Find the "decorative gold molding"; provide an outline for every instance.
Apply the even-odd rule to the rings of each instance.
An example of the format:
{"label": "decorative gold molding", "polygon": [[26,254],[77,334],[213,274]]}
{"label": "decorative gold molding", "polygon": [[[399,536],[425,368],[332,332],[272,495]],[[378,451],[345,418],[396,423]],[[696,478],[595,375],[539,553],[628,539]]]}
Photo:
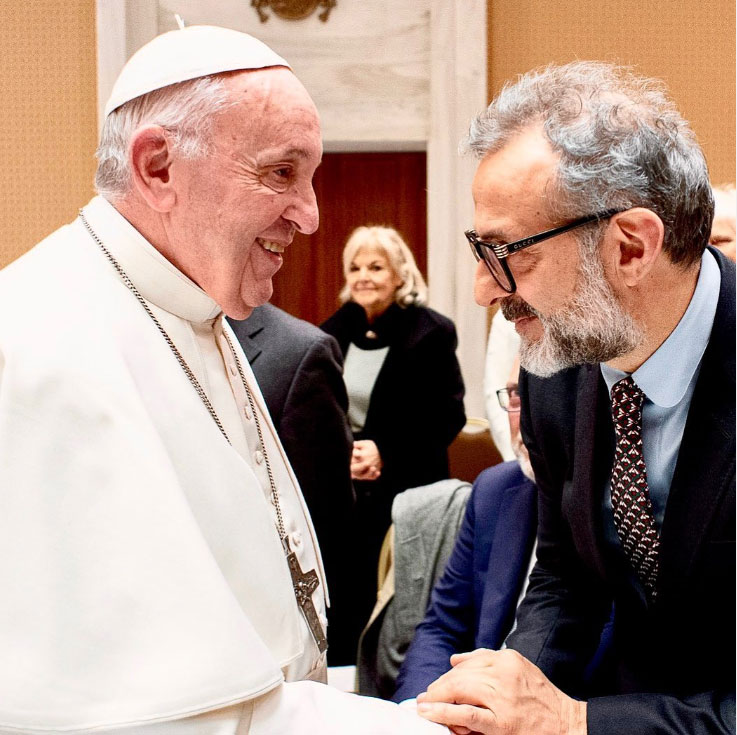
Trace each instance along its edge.
{"label": "decorative gold molding", "polygon": [[322,22],[326,22],[332,9],[337,4],[337,0],[251,0],[251,4],[257,11],[262,23],[268,21],[269,15],[265,12],[265,8],[269,8],[278,16],[287,20],[300,20],[309,16],[319,7],[323,8],[318,17]]}

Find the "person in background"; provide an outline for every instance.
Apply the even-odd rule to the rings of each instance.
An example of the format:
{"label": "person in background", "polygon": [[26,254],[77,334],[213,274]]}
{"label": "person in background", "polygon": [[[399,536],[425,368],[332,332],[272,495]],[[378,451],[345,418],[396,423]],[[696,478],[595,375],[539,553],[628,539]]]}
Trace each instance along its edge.
{"label": "person in background", "polygon": [[356,640],[376,601],[376,569],[382,540],[390,525],[392,501],[398,492],[449,477],[447,447],[466,422],[463,405],[464,386],[456,354],[457,338],[454,325],[448,318],[425,306],[428,290],[409,248],[396,230],[388,227],[359,227],[350,235],[343,252],[343,267],[346,283],[339,296],[344,305],[320,327],[337,339],[345,359],[344,377],[349,397],[348,416],[354,439],[351,469],[357,496],[354,530],[356,536],[350,552],[356,568],[355,628]]}
{"label": "person in background", "polygon": [[356,652],[347,639],[343,610],[352,594],[350,568],[346,563],[345,549],[350,541],[348,529],[355,498],[350,471],[352,439],[346,416],[348,400],[342,374],[343,359],[336,340],[312,324],[291,315],[272,304],[267,303],[254,309],[248,319],[228,321],[240,343],[257,380],[277,432],[299,484],[312,518],[325,567],[330,597],[328,640],[328,664],[333,665],[352,663]]}
{"label": "person in background", "polygon": [[450,655],[482,647],[498,649],[511,629],[517,605],[526,583],[534,556],[537,490],[528,454],[520,435],[519,362],[517,357],[505,388],[498,390],[495,398],[507,416],[516,459],[484,470],[475,481],[460,530],[445,571],[434,587],[425,617],[417,628],[399,673],[396,691],[392,699],[397,702],[413,699],[450,668]]}
{"label": "person in background", "polygon": [[323,154],[319,118],[314,103],[285,60],[252,36],[224,28],[194,26],[158,36],[130,58],[112,88],[97,154],[96,195],[77,216],[0,273],[0,541],[0,733],[114,732],[118,735],[309,735],[445,733],[395,705],[346,694],[325,684],[325,577],[310,517],[246,358],[223,315],[242,320],[272,296],[272,281],[296,232],[314,233],[319,221],[312,179]]}
{"label": "person in background", "polygon": [[[418,697],[418,712],[463,733],[591,735],[727,735],[735,731],[735,264],[708,244],[714,205],[705,157],[694,135],[659,81],[640,77],[628,69],[601,62],[578,62],[532,71],[506,87],[472,123],[466,147],[480,159],[473,183],[475,229],[466,234],[476,260],[474,298],[485,308],[497,303],[521,336],[521,427],[539,490],[536,562],[505,651],[479,650],[452,658],[452,668]],[[585,679],[586,669],[610,620],[612,642],[593,687]]]}
{"label": "person in background", "polygon": [[711,230],[709,244],[718,249],[734,262],[737,257],[736,249],[737,209],[737,192],[734,184],[713,187],[713,192],[715,204],[714,217]]}

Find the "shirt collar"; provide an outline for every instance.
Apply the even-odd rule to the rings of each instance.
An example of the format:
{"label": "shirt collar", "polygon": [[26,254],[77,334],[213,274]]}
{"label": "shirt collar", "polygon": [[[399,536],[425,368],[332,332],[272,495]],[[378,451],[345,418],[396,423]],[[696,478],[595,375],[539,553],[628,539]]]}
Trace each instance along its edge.
{"label": "shirt collar", "polygon": [[[650,401],[664,408],[673,407],[681,401],[699,365],[708,343],[716,311],[720,287],[720,274],[719,267],[713,255],[706,249],[702,255],[700,272],[694,293],[685,313],[674,330],[653,355],[632,374],[633,379]],[[628,374],[601,363],[601,371],[610,392],[613,385]]]}
{"label": "shirt collar", "polygon": [[150,243],[105,199],[98,196],[84,207],[84,214],[92,229],[115,258],[144,298],[159,307],[190,322],[203,323],[213,319],[221,313],[220,307],[196,284],[172,264]]}

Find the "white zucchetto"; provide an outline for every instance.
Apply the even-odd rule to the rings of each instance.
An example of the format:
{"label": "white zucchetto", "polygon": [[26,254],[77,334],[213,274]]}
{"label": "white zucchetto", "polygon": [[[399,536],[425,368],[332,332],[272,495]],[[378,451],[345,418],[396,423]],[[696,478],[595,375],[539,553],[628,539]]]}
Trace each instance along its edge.
{"label": "white zucchetto", "polygon": [[144,94],[177,83],[213,74],[239,70],[256,69],[278,66],[291,68],[289,64],[265,44],[251,35],[230,29],[213,26],[191,26],[180,30],[171,31],[158,36],[138,50],[128,61],[115,82],[104,112],[105,117],[125,103]]}

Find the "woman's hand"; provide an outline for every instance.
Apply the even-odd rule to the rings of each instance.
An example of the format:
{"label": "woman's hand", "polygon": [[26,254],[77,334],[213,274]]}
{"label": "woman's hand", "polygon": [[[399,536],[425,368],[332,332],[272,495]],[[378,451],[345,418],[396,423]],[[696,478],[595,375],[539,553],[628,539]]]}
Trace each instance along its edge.
{"label": "woman's hand", "polygon": [[381,474],[381,470],[383,463],[377,446],[373,440],[358,440],[354,441],[350,467],[352,480],[376,480]]}

